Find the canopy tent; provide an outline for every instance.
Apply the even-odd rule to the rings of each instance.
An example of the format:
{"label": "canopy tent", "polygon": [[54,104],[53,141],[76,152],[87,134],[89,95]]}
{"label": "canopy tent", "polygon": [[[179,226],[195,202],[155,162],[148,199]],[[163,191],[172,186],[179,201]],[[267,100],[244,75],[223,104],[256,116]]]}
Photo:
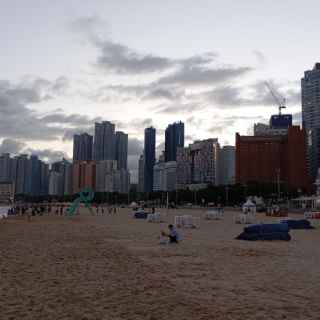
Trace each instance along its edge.
{"label": "canopy tent", "polygon": [[249,199],[245,202],[247,203],[244,203],[242,207],[242,211],[245,213],[256,213],[256,204]]}
{"label": "canopy tent", "polygon": [[8,216],[8,211],[12,208],[10,207],[6,206],[4,207],[0,207],[0,219],[5,218]]}
{"label": "canopy tent", "polygon": [[139,205],[135,202],[133,202],[130,204],[130,208],[137,208],[138,206]]}

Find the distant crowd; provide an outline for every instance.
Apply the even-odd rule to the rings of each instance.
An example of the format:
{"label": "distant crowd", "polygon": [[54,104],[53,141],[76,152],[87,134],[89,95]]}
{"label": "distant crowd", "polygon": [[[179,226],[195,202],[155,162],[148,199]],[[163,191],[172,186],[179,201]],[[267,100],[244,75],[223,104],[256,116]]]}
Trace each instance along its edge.
{"label": "distant crowd", "polygon": [[[60,216],[67,215],[67,211],[70,205],[64,204],[51,204],[47,205],[37,204],[19,204],[21,205],[16,205],[8,209],[8,216],[18,215],[19,216],[26,216],[30,217],[35,216],[41,216],[45,214],[48,215],[56,215]],[[117,206],[107,206],[107,207],[95,204],[89,208],[91,214],[102,215],[106,213],[111,214],[116,214],[118,210],[117,211]],[[76,215],[80,213],[77,209]]]}

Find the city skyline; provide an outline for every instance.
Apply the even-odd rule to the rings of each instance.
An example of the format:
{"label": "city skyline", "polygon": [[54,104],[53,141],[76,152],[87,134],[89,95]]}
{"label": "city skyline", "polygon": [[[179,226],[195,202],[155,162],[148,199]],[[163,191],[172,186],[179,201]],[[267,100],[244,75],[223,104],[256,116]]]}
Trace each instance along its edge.
{"label": "city skyline", "polygon": [[[128,165],[130,170],[137,172],[138,160],[143,148],[144,127],[154,126],[158,132],[157,146],[158,152],[164,150],[164,131],[167,125],[175,121],[184,121],[186,128],[186,145],[198,139],[219,138],[221,145],[235,145],[235,132],[245,134],[252,129],[254,122],[267,122],[270,115],[277,113],[277,106],[263,82],[270,81],[273,87],[288,100],[288,112],[294,115],[294,124],[301,121],[300,80],[305,70],[310,70],[317,61],[316,27],[319,23],[315,8],[320,5],[314,1],[310,7],[304,6],[297,1],[284,1],[280,4],[260,3],[249,1],[242,5],[231,3],[222,4],[215,1],[200,1],[196,4],[190,1],[182,1],[177,4],[144,2],[132,5],[126,1],[111,1],[107,3],[97,0],[84,4],[77,4],[73,1],[59,1],[55,3],[44,1],[40,4],[34,0],[29,0],[29,4],[5,1],[0,14],[0,34],[4,42],[0,65],[2,72],[0,86],[0,152],[37,154],[40,158],[51,162],[72,157],[72,135],[87,132],[92,135],[94,122],[106,120],[116,124],[120,131],[128,132]],[[297,22],[305,15],[309,16],[302,31]],[[296,41],[286,41],[285,48],[282,41],[293,33]],[[261,17],[265,17],[263,27],[259,28]],[[128,7],[136,12],[133,17]],[[296,59],[288,59],[293,53]],[[248,15],[247,11],[256,13]]]}

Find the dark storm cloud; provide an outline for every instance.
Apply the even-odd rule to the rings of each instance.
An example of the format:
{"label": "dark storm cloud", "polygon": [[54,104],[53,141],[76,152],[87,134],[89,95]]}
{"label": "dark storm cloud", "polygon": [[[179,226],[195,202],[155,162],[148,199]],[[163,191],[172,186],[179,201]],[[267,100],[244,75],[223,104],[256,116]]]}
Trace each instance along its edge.
{"label": "dark storm cloud", "polygon": [[73,129],[74,127],[83,126],[81,127],[92,125],[94,121],[98,120],[101,118],[91,119],[88,117],[75,114],[70,115],[66,115],[60,112],[56,112],[45,116],[41,116],[30,107],[31,105],[38,104],[46,100],[46,96],[40,92],[39,86],[45,86],[45,81],[38,79],[33,85],[28,84],[26,89],[21,84],[15,85],[5,81],[0,81],[0,137],[4,137],[17,139],[47,141],[60,139],[65,130]]}
{"label": "dark storm cloud", "polygon": [[197,86],[210,85],[222,83],[226,81],[234,80],[239,77],[247,74],[253,69],[249,67],[234,67],[230,66],[226,67],[222,67],[216,66],[216,67],[196,65],[184,65],[176,71],[171,74],[162,77],[158,80],[158,84],[174,85],[189,86]]}
{"label": "dark storm cloud", "polygon": [[112,42],[108,41],[96,41],[95,44],[100,50],[100,55],[97,60],[97,66],[103,69],[119,74],[123,74],[134,75],[146,73],[167,71],[172,70],[169,74],[161,77],[150,86],[153,88],[162,85],[183,85],[196,86],[219,83],[245,75],[253,69],[250,67],[240,67],[212,65],[218,55],[213,52],[208,52],[183,59],[172,59],[151,54],[142,54],[122,44]]}
{"label": "dark storm cloud", "polygon": [[59,77],[52,81],[40,77],[28,76],[24,76],[19,83],[15,86],[17,91],[17,89],[28,90],[33,93],[36,93],[40,101],[33,101],[38,102],[48,99],[53,98],[57,96],[64,95],[70,86],[70,81],[67,77],[63,76]]}
{"label": "dark storm cloud", "polygon": [[48,149],[38,149],[28,148],[23,151],[23,152],[27,154],[37,155],[41,160],[51,163],[59,161],[61,161],[63,157],[64,158],[68,160],[72,160],[68,158],[67,154],[61,151],[59,151]]}
{"label": "dark storm cloud", "polygon": [[57,124],[67,124],[77,126],[82,126],[87,125],[91,123],[102,121],[101,117],[94,118],[92,119],[87,116],[83,115],[77,114],[66,115],[62,113],[53,113],[55,114],[50,114],[43,117],[39,120],[46,122],[44,123]]}
{"label": "dark storm cloud", "polygon": [[55,139],[58,133],[58,129],[48,127],[46,123],[40,122],[35,112],[28,107],[29,104],[41,102],[41,100],[37,92],[29,89],[24,90],[11,86],[8,88],[0,87],[0,137],[2,136],[14,138],[20,138],[32,140],[48,140]]}
{"label": "dark storm cloud", "polygon": [[103,70],[122,75],[135,75],[149,73],[168,71],[172,69],[170,74],[160,77],[156,83],[161,84],[174,84],[196,86],[206,84],[220,83],[227,80],[242,76],[252,71],[252,67],[238,67],[218,65],[212,65],[218,56],[215,51],[206,52],[185,58],[178,59],[174,59],[150,53],[142,53],[121,43],[113,41],[107,36],[98,32],[102,28],[103,22],[98,16],[91,16],[89,17],[79,18],[71,23],[71,27],[72,31],[82,34],[99,50],[96,65]]}
{"label": "dark storm cloud", "polygon": [[13,155],[24,154],[34,155],[38,155],[40,159],[50,163],[61,160],[63,157],[67,159],[67,155],[64,152],[60,151],[56,151],[49,149],[40,150],[40,149],[27,148],[25,143],[21,141],[12,139],[5,138],[0,145],[0,155],[3,153],[9,153]]}
{"label": "dark storm cloud", "polygon": [[131,132],[139,132],[137,131],[143,132],[144,128],[152,126],[154,126],[152,118],[138,119],[140,118],[135,118],[127,122],[120,121],[116,121],[118,120],[113,121],[116,125],[117,129],[126,130],[124,131]]}
{"label": "dark storm cloud", "polygon": [[82,126],[73,128],[67,128],[63,130],[62,142],[63,141],[69,141],[73,140],[74,135],[79,134],[87,133],[91,135],[95,134],[94,133],[94,123],[90,121],[86,126]]}
{"label": "dark storm cloud", "polygon": [[168,58],[155,55],[151,54],[143,54],[136,51],[124,45],[110,41],[96,41],[96,45],[100,50],[100,54],[97,60],[97,65],[102,68],[108,71],[114,72],[120,74],[139,74],[157,72],[161,71],[166,70],[174,65],[174,61]]}

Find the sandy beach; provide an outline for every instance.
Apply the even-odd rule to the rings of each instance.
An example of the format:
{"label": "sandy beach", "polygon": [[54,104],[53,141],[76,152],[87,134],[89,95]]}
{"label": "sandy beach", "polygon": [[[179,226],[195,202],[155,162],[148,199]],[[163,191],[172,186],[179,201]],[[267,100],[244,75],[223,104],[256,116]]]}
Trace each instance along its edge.
{"label": "sandy beach", "polygon": [[[320,319],[320,229],[291,231],[292,241],[258,242],[239,241],[234,239],[244,227],[233,222],[235,212],[225,212],[223,219],[218,221],[201,220],[199,229],[183,230],[183,241],[177,245],[159,245],[158,237],[161,229],[165,229],[167,224],[156,224],[131,218],[129,209],[121,209],[117,215],[91,216],[83,212],[81,216],[70,217],[50,216],[34,217],[30,223],[20,216],[0,222],[0,319],[22,319],[26,320],[47,319],[103,319],[118,320],[122,319],[175,320],[204,319]],[[168,222],[173,222],[174,215],[189,214],[200,217],[203,211],[194,209],[184,210],[169,210]],[[275,221],[279,219],[258,214],[257,221]]]}

